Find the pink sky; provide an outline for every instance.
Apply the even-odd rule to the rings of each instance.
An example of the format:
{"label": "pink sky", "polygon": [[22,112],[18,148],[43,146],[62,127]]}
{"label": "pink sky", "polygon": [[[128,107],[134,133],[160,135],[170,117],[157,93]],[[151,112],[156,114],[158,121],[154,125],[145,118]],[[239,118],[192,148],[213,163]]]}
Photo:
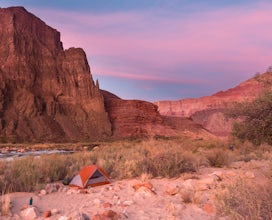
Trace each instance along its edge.
{"label": "pink sky", "polygon": [[[266,1],[257,1],[250,4],[232,5],[225,7],[220,7],[200,9],[186,13],[171,12],[158,7],[139,10],[121,11],[102,13],[92,13],[88,11],[79,11],[34,7],[28,9],[47,23],[61,32],[61,38],[65,48],[72,47],[82,47],[86,52],[94,79],[98,78],[101,86],[105,89],[113,92],[122,97],[155,100],[168,98],[173,99],[186,98],[183,96],[197,96],[208,95],[218,91],[228,89],[253,76],[257,72],[264,72],[272,63],[272,31],[271,27],[272,23],[272,2]],[[166,83],[165,92],[173,85],[177,88],[171,94],[164,96],[159,93],[151,97],[141,97],[141,93],[137,93],[137,87],[127,87],[136,90],[127,92],[116,89],[131,81],[129,80],[138,80],[139,89],[150,91],[161,90],[156,85],[163,86],[162,82]],[[182,93],[182,86],[187,91],[192,87],[193,92]],[[197,94],[197,86],[203,86]]]}

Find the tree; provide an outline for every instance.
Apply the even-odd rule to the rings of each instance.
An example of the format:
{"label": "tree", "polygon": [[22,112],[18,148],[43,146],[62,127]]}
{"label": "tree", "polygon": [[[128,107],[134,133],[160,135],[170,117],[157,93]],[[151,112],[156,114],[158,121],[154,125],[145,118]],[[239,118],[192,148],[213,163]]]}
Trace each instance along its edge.
{"label": "tree", "polygon": [[241,120],[240,122],[236,122],[233,127],[232,134],[239,139],[243,141],[248,140],[254,144],[259,145],[263,143],[267,143],[272,145],[272,90],[267,90],[262,93],[254,100],[252,102],[238,103],[228,112],[228,116],[235,118],[240,118]]}

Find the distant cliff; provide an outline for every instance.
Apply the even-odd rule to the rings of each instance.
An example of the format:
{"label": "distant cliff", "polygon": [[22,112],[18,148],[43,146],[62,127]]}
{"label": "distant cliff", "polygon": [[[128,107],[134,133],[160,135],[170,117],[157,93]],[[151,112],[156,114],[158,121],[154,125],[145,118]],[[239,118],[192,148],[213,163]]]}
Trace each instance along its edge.
{"label": "distant cliff", "polygon": [[256,97],[263,89],[271,84],[272,80],[272,72],[266,72],[244,82],[235,87],[226,91],[222,91],[210,96],[198,98],[183,99],[176,101],[160,101],[155,103],[158,107],[160,114],[167,116],[186,117],[190,117],[194,122],[198,123],[208,130],[217,135],[223,136],[229,134],[232,128],[233,120],[225,117],[224,113],[234,102],[238,102],[249,101]]}
{"label": "distant cliff", "polygon": [[171,128],[165,121],[164,117],[160,115],[157,109],[157,106],[149,102],[138,100],[123,100],[111,93],[106,91],[102,91],[104,96],[106,109],[109,114],[112,125],[113,136],[114,138],[129,137],[147,137],[159,135],[162,136],[176,136],[176,129]]}
{"label": "distant cliff", "polygon": [[44,22],[21,7],[10,7],[12,8],[0,9],[0,124],[0,137],[1,141],[12,141],[16,142],[29,141],[58,141],[78,141],[102,139],[112,135],[110,121],[104,107],[104,101],[103,96],[99,89],[99,86],[94,84],[90,71],[86,56],[83,50],[78,48],[71,48],[67,50],[63,50],[59,32],[45,24]]}

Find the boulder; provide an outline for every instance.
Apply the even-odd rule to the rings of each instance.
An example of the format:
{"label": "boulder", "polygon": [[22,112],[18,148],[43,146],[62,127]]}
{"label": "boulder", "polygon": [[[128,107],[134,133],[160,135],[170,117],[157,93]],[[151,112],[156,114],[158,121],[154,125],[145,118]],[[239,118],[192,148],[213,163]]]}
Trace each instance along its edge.
{"label": "boulder", "polygon": [[96,214],[93,216],[92,216],[91,220],[115,220],[122,219],[121,216],[122,215],[120,215],[116,212],[112,210],[107,210],[101,214]]}
{"label": "boulder", "polygon": [[44,218],[49,218],[52,214],[50,210],[46,211],[45,211],[43,215]]}
{"label": "boulder", "polygon": [[76,211],[71,213],[67,216],[67,220],[90,220],[90,219],[86,214],[81,212]]}
{"label": "boulder", "polygon": [[37,218],[39,216],[39,212],[37,208],[34,206],[30,207],[25,208],[27,209],[23,209],[20,213],[21,216],[26,219],[30,219],[29,220]]}

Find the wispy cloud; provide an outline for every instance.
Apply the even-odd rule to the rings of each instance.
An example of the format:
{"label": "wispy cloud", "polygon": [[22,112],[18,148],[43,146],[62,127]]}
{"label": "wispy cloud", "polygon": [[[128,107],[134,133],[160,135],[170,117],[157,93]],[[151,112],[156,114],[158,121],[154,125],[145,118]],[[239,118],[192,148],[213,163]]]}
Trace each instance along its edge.
{"label": "wispy cloud", "polygon": [[48,24],[58,29],[62,34],[62,40],[65,47],[77,46],[83,47],[87,54],[91,65],[92,72],[98,75],[105,75],[138,80],[161,81],[168,83],[179,82],[188,84],[206,84],[217,82],[219,86],[226,85],[226,79],[243,80],[252,75],[257,71],[261,71],[271,64],[272,15],[271,17],[272,3],[265,1],[261,3],[252,3],[248,5],[233,6],[224,8],[215,8],[195,11],[191,13],[172,13],[159,8],[154,9],[95,14],[84,12],[79,13],[71,11],[49,10],[34,9]]}

